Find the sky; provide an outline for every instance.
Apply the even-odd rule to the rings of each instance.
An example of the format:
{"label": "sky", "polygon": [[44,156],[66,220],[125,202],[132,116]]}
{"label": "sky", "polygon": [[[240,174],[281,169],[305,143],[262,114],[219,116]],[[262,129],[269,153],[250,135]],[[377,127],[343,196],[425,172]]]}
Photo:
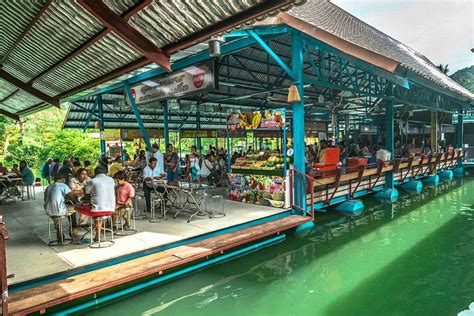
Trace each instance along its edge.
{"label": "sky", "polygon": [[470,51],[474,46],[474,0],[338,0],[332,0],[333,3],[365,22],[423,54],[435,64],[449,64],[450,74],[462,68],[474,65],[474,54]]}

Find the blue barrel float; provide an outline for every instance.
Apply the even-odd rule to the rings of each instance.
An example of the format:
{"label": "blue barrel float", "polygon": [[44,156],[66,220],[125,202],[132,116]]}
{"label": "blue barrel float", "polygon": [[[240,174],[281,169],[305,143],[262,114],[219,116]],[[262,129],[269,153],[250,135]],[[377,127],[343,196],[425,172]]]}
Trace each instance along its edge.
{"label": "blue barrel float", "polygon": [[454,176],[454,174],[452,170],[445,170],[440,173],[440,177],[442,181],[452,181]]}
{"label": "blue barrel float", "polygon": [[336,207],[336,210],[342,213],[348,214],[351,215],[356,215],[361,214],[364,208],[364,205],[362,201],[358,199],[353,199],[344,202],[340,204]]}
{"label": "blue barrel float", "polygon": [[394,188],[392,189],[388,189],[380,191],[375,194],[375,198],[382,200],[389,201],[387,202],[393,203],[397,201],[399,196],[398,190]]}
{"label": "blue barrel float", "polygon": [[427,185],[439,186],[439,176],[437,175],[433,175],[435,176],[430,176],[426,178],[423,179],[423,183]]}
{"label": "blue barrel float", "polygon": [[464,174],[464,168],[462,167],[458,167],[454,169],[453,172],[454,176],[457,177],[462,177]]}
{"label": "blue barrel float", "polygon": [[400,186],[406,191],[414,193],[421,193],[423,188],[423,184],[422,181],[418,180],[412,180],[414,181],[410,181]]}

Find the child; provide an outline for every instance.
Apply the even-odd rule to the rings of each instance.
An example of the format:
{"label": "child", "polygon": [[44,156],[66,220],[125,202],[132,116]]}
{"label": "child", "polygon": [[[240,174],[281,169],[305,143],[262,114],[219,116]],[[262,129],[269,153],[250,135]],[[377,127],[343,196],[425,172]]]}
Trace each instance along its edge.
{"label": "child", "polygon": [[130,229],[129,224],[129,220],[130,214],[127,213],[132,207],[132,200],[135,195],[135,191],[132,185],[126,180],[126,176],[125,171],[122,170],[115,173],[114,178],[117,182],[116,195],[116,211],[113,216],[112,221],[115,228],[116,219],[120,217],[124,218],[125,224],[123,225],[123,229],[128,230]]}

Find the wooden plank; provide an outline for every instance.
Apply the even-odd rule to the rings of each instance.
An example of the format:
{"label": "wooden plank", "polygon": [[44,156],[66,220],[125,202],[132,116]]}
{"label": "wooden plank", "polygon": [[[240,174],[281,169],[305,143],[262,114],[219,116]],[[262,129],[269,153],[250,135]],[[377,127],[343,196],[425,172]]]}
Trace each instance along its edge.
{"label": "wooden plank", "polygon": [[40,311],[53,306],[63,303],[153,274],[161,273],[165,270],[197,260],[201,259],[213,254],[220,253],[231,248],[264,238],[295,227],[312,220],[311,218],[297,215],[292,215],[283,218],[203,240],[146,256],[100,269],[67,278],[14,293],[9,298],[9,307],[11,315],[21,315]]}

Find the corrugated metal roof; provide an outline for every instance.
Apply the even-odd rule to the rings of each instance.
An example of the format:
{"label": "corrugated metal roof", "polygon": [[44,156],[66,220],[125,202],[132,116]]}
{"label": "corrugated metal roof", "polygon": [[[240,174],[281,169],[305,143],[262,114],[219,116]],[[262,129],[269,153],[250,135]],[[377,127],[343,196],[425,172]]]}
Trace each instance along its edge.
{"label": "corrugated metal roof", "polygon": [[[115,77],[150,63],[139,51],[118,35],[105,29],[99,21],[75,1],[51,0],[36,0],[32,1],[0,1],[2,16],[1,22],[0,57],[3,70],[35,89],[53,97],[63,97],[78,89],[85,89],[87,85]],[[243,22],[247,23],[257,17],[259,13],[276,14],[281,10],[289,9],[292,3],[300,4],[305,0],[281,0],[277,1],[255,0],[241,0],[175,1],[143,0],[105,0],[105,4],[116,13],[129,20],[129,25],[159,47],[164,47],[166,53],[176,53],[173,49],[165,49],[171,44],[178,45],[177,51],[193,44],[191,36],[204,32],[197,41],[202,42],[214,32],[222,32],[226,25],[234,27]],[[8,104],[0,102],[0,108],[17,113],[28,111],[37,100],[29,94],[17,94],[11,86],[2,84],[0,91],[0,101],[14,93],[16,98],[10,96]]]}
{"label": "corrugated metal roof", "polygon": [[474,95],[442,72],[427,58],[413,49],[360,20],[327,0],[308,0],[304,5],[293,8],[286,13],[280,13],[280,15],[289,15],[294,17],[341,38],[356,45],[397,61],[404,67],[439,85],[444,88],[449,90],[469,99],[473,99]]}

